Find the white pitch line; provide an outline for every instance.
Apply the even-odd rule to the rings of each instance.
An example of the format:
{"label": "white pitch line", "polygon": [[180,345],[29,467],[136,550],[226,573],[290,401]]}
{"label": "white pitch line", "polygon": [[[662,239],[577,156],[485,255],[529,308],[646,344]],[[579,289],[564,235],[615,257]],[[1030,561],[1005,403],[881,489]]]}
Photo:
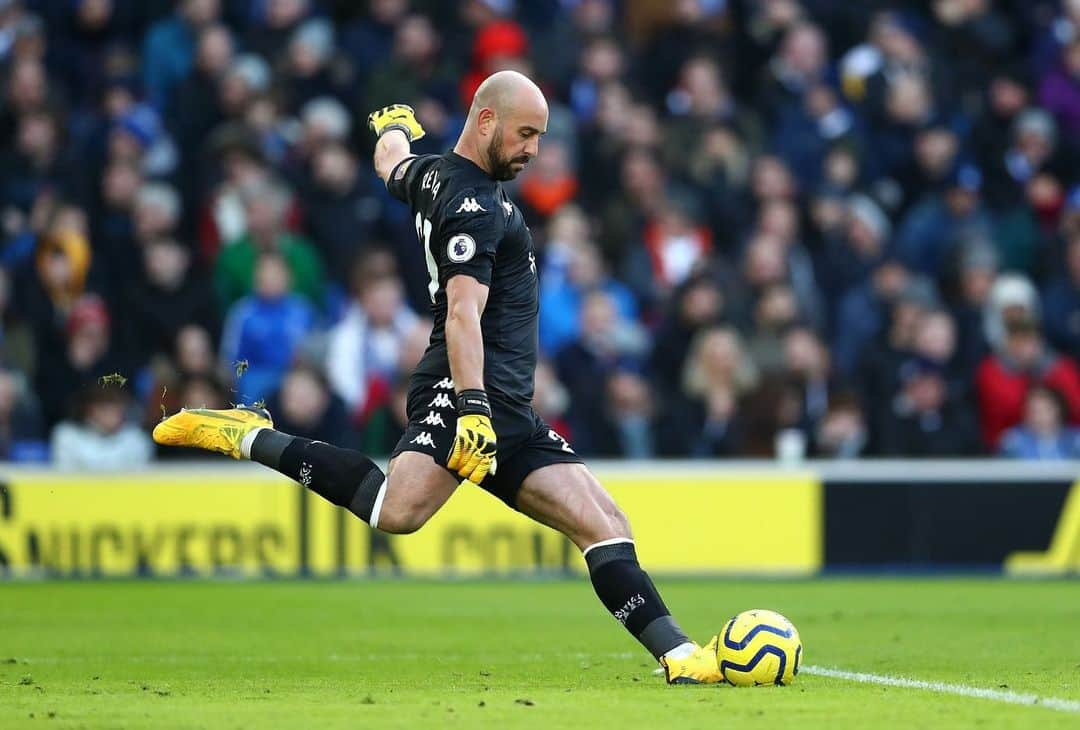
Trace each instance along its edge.
{"label": "white pitch line", "polygon": [[1065,712],[1080,713],[1080,701],[1049,697],[1043,697],[1032,694],[955,684],[917,680],[908,678],[849,671],[810,665],[805,665],[800,668],[800,673],[857,682],[922,690],[943,694],[977,698],[1011,704],[1044,707]]}

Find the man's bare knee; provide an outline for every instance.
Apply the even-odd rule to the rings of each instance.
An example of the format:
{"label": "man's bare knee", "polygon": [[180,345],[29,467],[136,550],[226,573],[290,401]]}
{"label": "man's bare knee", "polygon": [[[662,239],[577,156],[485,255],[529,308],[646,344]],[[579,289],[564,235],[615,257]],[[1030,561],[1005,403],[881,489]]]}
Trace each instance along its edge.
{"label": "man's bare knee", "polygon": [[376,529],[393,534],[410,534],[419,530],[431,516],[431,511],[415,506],[401,505],[381,514]]}
{"label": "man's bare knee", "polygon": [[446,501],[453,492],[457,484],[446,472],[436,467],[428,456],[411,452],[406,452],[393,459],[389,465],[386,491],[375,527],[385,532],[395,534],[410,534],[419,530]]}
{"label": "man's bare knee", "polygon": [[615,533],[612,537],[623,537],[628,538],[632,537],[631,529],[628,517],[613,501],[611,507],[607,512],[609,523],[609,528]]}

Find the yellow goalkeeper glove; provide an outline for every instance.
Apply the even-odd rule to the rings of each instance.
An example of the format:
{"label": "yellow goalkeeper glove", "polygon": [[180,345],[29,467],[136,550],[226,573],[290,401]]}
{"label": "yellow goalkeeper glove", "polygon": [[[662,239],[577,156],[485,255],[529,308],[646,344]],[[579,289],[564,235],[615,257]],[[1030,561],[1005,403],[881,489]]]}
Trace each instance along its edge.
{"label": "yellow goalkeeper glove", "polygon": [[381,137],[385,132],[391,129],[398,129],[404,132],[410,142],[420,139],[426,134],[416,117],[412,107],[404,104],[394,104],[372,112],[368,117],[368,126],[377,137]]}
{"label": "yellow goalkeeper glove", "polygon": [[491,422],[488,398],[484,390],[463,390],[458,397],[458,416],[454,446],[447,464],[448,468],[457,472],[459,476],[469,480],[476,484],[480,484],[488,473],[495,473],[496,469],[497,438]]}

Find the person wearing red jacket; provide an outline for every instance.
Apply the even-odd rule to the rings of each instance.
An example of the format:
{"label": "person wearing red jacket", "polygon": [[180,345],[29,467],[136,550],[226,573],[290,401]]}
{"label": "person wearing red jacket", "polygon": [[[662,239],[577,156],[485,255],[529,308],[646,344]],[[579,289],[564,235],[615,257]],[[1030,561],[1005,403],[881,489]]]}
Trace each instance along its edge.
{"label": "person wearing red jacket", "polygon": [[1005,431],[1021,422],[1028,390],[1035,384],[1047,386],[1060,393],[1067,405],[1068,419],[1071,424],[1080,424],[1080,371],[1074,361],[1051,350],[1045,343],[1037,322],[1028,316],[1007,322],[1005,336],[999,350],[985,358],[976,372],[976,388],[979,405],[982,436],[987,447],[996,450]]}

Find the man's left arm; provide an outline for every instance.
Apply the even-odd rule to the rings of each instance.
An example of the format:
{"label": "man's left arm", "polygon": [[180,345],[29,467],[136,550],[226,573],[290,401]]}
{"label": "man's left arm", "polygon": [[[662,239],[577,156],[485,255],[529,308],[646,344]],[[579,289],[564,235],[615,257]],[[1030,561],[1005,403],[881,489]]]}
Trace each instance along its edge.
{"label": "man's left arm", "polygon": [[450,371],[457,393],[458,417],[454,445],[446,466],[462,477],[479,484],[489,472],[495,472],[496,436],[491,420],[491,408],[484,385],[484,351],[481,326],[481,318],[486,304],[489,287],[468,274],[458,274],[449,279],[446,286],[447,306],[445,333]]}

